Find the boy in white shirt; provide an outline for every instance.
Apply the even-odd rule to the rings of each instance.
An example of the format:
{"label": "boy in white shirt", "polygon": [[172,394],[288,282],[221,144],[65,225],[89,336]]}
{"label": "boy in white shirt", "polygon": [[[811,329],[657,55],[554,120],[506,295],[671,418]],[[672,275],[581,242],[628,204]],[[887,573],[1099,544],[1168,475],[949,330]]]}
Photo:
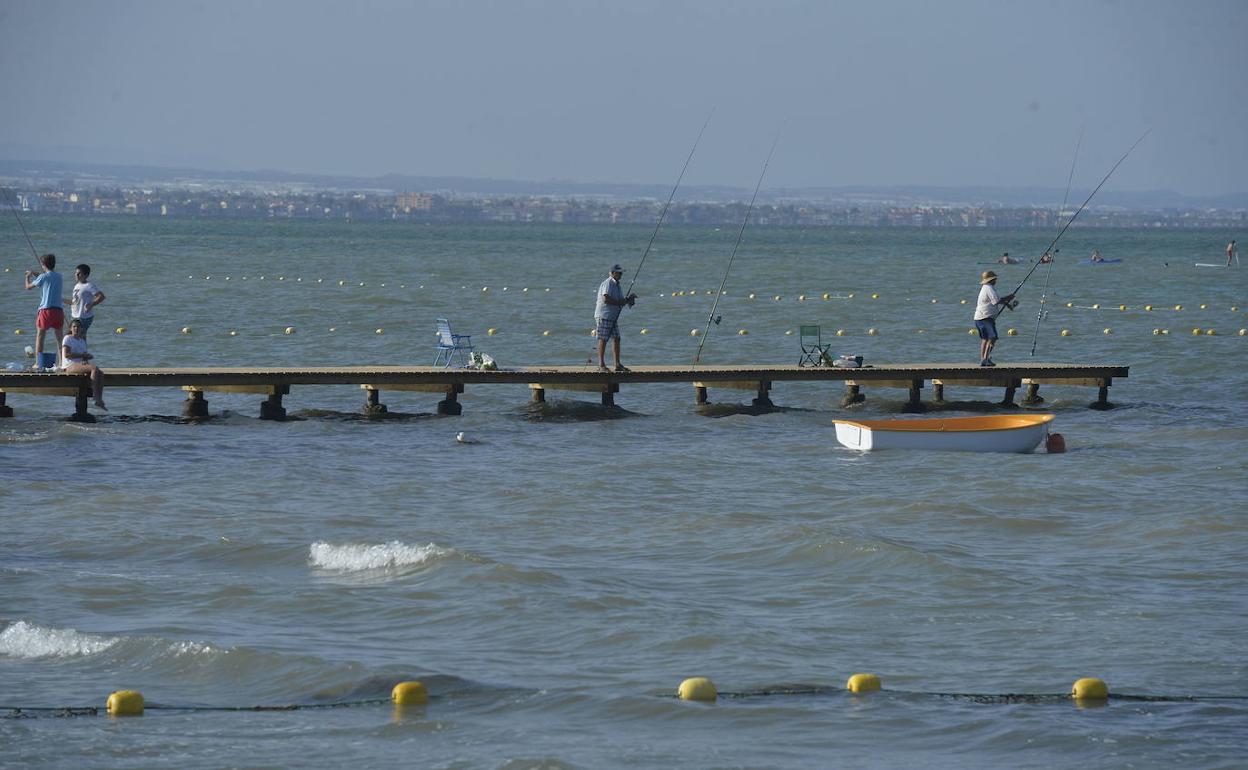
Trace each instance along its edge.
{"label": "boy in white shirt", "polygon": [[89,280],[91,269],[86,263],[77,265],[75,272],[76,283],[73,289],[71,303],[72,319],[82,321],[84,339],[94,317],[94,308],[107,298],[98,286]]}

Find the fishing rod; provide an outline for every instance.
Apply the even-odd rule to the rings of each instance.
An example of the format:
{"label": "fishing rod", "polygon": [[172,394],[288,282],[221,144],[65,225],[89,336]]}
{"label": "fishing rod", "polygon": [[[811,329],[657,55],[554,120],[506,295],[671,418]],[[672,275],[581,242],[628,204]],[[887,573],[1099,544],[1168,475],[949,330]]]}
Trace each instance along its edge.
{"label": "fishing rod", "polygon": [[778,131],[761,172],[745,215],[723,277],[708,317],[706,328],[703,333],[694,360],[694,364],[700,363],[700,357],[712,324],[715,320],[715,312],[734,261],[762,182],[779,139],[780,135]]}
{"label": "fishing rod", "polygon": [[[716,109],[712,108],[699,132],[665,204],[637,267],[624,294],[626,298],[630,295],[652,246],[690,163],[705,130],[714,114]],[[619,314],[612,319],[606,339],[610,339],[614,334]],[[592,354],[587,362],[592,363]],[[620,307],[621,313],[624,307]]]}
{"label": "fishing rod", "polygon": [[5,188],[5,200],[13,214],[27,242],[36,261],[42,270],[42,264],[39,260],[39,256],[19,214],[16,207],[11,199],[15,197],[8,188]]}
{"label": "fishing rod", "polygon": [[[1062,228],[1045,251],[1051,254],[1059,240],[1086,208],[1088,204],[1115,171],[1147,136],[1151,132],[1151,128],[1144,132],[1113,166]],[[1011,294],[1016,295],[1042,262],[1036,261],[1016,288]]]}
{"label": "fishing rod", "polygon": [[[1039,304],[1030,355],[1034,357],[1041,323],[1047,314],[1045,308],[1052,267],[1056,256],[1056,252],[1048,255],[1049,260],[1043,289]],[[1082,126],[1077,142],[1068,179],[1068,183],[1059,212],[1064,211],[1073,181],[1073,176],[1086,126]]]}

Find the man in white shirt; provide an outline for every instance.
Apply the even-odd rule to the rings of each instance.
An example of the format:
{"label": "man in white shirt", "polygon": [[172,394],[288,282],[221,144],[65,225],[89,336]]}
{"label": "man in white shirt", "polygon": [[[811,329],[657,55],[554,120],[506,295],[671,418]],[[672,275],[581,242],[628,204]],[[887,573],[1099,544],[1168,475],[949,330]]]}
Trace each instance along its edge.
{"label": "man in white shirt", "polygon": [[620,314],[625,306],[632,307],[635,303],[636,295],[631,293],[626,297],[619,283],[623,270],[619,264],[615,264],[610,269],[608,278],[600,284],[597,294],[595,312],[597,347],[600,371],[608,371],[604,361],[607,338],[613,339],[614,367],[615,372],[625,372],[629,371],[621,362],[621,348],[618,320]]}
{"label": "man in white shirt", "polygon": [[998,277],[994,271],[988,270],[981,274],[981,287],[978,297],[974,320],[981,340],[980,345],[981,366],[989,367],[996,366],[990,357],[998,336],[995,324],[995,319],[1008,303],[1012,301],[1015,295],[1011,294],[999,298],[995,285]]}

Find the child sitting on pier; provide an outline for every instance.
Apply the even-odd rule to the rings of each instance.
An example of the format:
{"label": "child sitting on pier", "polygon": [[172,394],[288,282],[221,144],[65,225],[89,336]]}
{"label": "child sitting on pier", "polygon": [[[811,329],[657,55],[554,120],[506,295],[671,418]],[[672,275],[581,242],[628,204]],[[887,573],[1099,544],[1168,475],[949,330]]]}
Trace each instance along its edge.
{"label": "child sitting on pier", "polygon": [[85,325],[82,320],[77,318],[70,322],[69,335],[62,340],[62,370],[68,374],[86,374],[90,376],[95,406],[107,412],[102,396],[103,387],[102,371],[97,365],[88,362],[94,357],[87,350],[87,342],[85,338]]}

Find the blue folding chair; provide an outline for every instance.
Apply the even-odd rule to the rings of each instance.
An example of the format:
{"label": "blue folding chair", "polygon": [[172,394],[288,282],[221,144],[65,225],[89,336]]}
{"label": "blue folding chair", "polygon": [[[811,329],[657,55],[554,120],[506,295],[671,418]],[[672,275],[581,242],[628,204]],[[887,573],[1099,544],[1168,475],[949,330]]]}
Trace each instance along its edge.
{"label": "blue folding chair", "polygon": [[439,366],[450,367],[458,355],[460,366],[468,366],[467,352],[474,350],[471,341],[471,335],[465,335],[453,334],[448,319],[437,319],[438,341],[436,348],[437,352],[433,366]]}

